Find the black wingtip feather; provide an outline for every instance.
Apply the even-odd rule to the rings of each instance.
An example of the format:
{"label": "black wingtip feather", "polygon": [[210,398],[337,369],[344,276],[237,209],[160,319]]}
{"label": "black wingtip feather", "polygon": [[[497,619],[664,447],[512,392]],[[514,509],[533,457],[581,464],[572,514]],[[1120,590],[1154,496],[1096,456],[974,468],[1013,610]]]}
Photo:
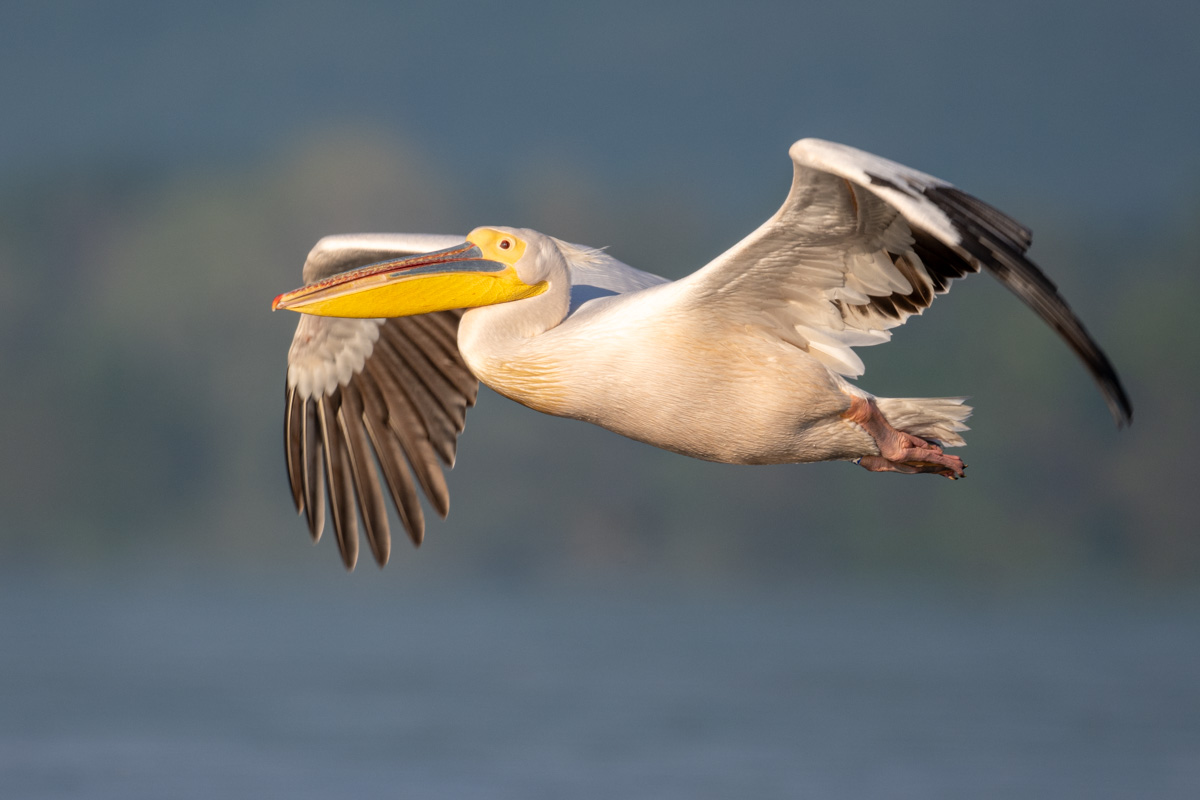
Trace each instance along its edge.
{"label": "black wingtip feather", "polygon": [[954,209],[959,216],[968,216],[976,220],[1010,243],[1019,252],[1024,253],[1032,244],[1032,231],[1023,225],[992,206],[952,186],[930,186],[923,193],[944,210]]}
{"label": "black wingtip feather", "polygon": [[[1054,329],[1083,362],[1097,384],[1119,429],[1132,422],[1132,405],[1116,371],[1111,362],[1058,292],[1057,287],[1024,253],[1031,239],[1028,230],[989,206],[958,190],[946,187],[930,187],[923,193],[945,213],[961,236],[960,246],[971,259],[980,264],[1031,308]],[[937,251],[937,244],[923,242],[930,250]]]}

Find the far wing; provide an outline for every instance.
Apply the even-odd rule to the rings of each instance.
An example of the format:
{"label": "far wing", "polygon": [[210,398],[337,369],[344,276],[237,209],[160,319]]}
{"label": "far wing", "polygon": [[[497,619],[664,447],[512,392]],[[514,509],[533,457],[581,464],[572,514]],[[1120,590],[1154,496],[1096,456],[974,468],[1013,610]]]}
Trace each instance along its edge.
{"label": "far wing", "polygon": [[668,282],[666,278],[634,268],[620,261],[602,250],[559,240],[555,240],[567,262],[570,274],[571,288],[569,314],[573,314],[589,301],[605,297],[637,291]]}
{"label": "far wing", "polygon": [[[424,518],[416,487],[420,486],[439,515],[446,516],[450,501],[442,469],[453,465],[457,436],[464,428],[466,410],[477,400],[478,383],[459,355],[456,337],[461,310],[394,319],[345,319],[302,315],[289,351],[286,390],[285,437],[288,474],[297,511],[305,514],[313,539],[319,539],[324,525],[326,493],[343,562],[351,569],[357,561],[359,515],[375,560],[383,566],[391,551],[386,506],[376,467],[376,458],[405,528],[415,545],[424,539]],[[310,253],[303,272],[307,284],[339,272],[404,255],[442,249],[461,242],[464,237],[396,234],[366,234],[323,238]]]}
{"label": "far wing", "polygon": [[437,234],[373,233],[362,233],[327,236],[319,240],[307,256],[303,269],[303,278],[306,285],[336,274],[392,258],[431,252],[454,246],[465,242],[465,236]]}
{"label": "far wing", "polygon": [[1110,362],[1043,272],[1024,255],[1031,242],[1030,231],[999,211],[939,179],[851,147],[815,139],[803,139],[790,148],[795,171],[791,190],[783,206],[770,220],[704,268],[679,282],[689,295],[731,317],[766,324],[837,371],[853,377],[862,373],[863,364],[850,348],[888,341],[891,329],[922,312],[957,279],[985,268],[1058,332],[1092,374],[1119,425],[1129,423],[1132,407]]}

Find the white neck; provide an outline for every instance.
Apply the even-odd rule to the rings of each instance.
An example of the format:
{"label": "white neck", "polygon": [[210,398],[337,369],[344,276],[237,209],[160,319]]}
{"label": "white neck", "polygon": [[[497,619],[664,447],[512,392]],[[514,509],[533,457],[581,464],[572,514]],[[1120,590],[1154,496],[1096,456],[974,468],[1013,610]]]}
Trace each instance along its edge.
{"label": "white neck", "polygon": [[568,313],[570,298],[570,281],[565,268],[547,279],[549,287],[542,295],[517,301],[470,309],[462,317],[458,332],[459,349],[472,372],[489,387],[519,402],[549,413],[561,413],[561,392],[555,390],[558,360],[552,350],[538,346],[538,337],[561,323]]}

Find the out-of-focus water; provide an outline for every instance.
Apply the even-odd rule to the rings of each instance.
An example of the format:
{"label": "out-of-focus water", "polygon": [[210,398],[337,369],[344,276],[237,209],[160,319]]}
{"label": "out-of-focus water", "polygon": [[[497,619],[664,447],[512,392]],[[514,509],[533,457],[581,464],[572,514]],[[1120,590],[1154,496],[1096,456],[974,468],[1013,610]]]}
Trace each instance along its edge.
{"label": "out-of-focus water", "polygon": [[1059,597],[982,599],[901,589],[816,586],[710,592],[599,579],[585,589],[442,585],[409,586],[391,572],[268,585],[231,577],[47,578],[7,575],[0,594],[0,798],[424,797],[471,798],[791,798],[1195,798],[1200,788],[1200,598],[1078,591]]}

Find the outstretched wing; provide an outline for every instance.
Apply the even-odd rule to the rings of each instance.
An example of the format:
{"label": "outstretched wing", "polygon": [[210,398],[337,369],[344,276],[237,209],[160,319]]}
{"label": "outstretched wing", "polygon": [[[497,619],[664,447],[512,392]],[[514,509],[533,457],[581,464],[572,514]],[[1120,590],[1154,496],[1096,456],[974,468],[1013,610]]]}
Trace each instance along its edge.
{"label": "outstretched wing", "polygon": [[[289,351],[286,389],[285,440],[288,475],[297,511],[305,514],[314,541],[320,538],[324,526],[326,494],[343,562],[351,569],[357,561],[359,515],[374,558],[382,567],[390,555],[390,538],[386,506],[376,467],[376,459],[406,531],[416,546],[424,536],[424,519],[416,485],[420,485],[435,510],[443,517],[448,513],[449,497],[442,469],[453,465],[458,434],[463,430],[466,411],[476,400],[479,385],[459,354],[456,337],[461,310],[394,319],[345,319],[302,315]],[[364,234],[323,238],[310,253],[303,270],[306,283],[375,262],[452,246],[463,237],[396,234]]]}
{"label": "outstretched wing", "polygon": [[890,329],[923,312],[956,279],[984,268],[1018,296],[1067,342],[1096,380],[1119,426],[1130,421],[1132,408],[1114,368],[1046,276],[1025,254],[1031,242],[1031,231],[990,206],[939,179],[851,147],[815,139],[803,139],[790,148],[795,173],[789,197],[775,215],[737,245],[685,280],[687,295],[732,318],[764,323],[838,372],[855,377],[865,368],[851,347],[881,343],[890,339]]}

